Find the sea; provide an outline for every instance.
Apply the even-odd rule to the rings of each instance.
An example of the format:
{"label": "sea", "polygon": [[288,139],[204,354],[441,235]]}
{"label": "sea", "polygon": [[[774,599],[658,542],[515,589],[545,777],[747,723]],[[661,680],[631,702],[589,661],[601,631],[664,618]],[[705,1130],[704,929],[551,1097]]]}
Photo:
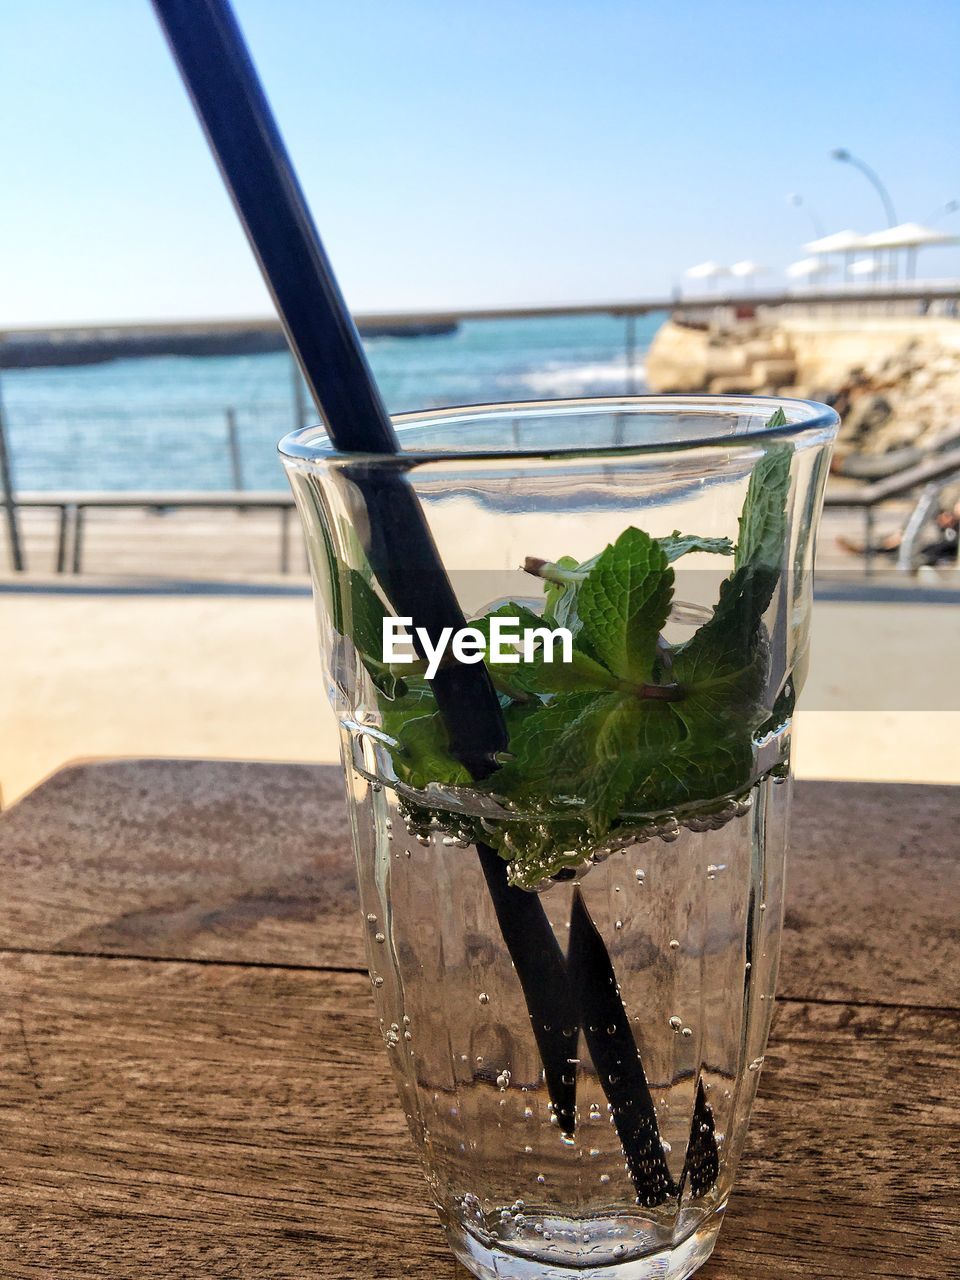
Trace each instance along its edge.
{"label": "sea", "polygon": [[[305,396],[296,392],[293,360],[286,352],[249,356],[136,358],[88,366],[7,370],[0,373],[0,391],[16,490],[221,490],[235,487],[282,491],[286,483],[275,451],[278,439],[298,424]],[[634,368],[627,367],[625,319],[606,315],[466,321],[455,332],[439,336],[370,338],[365,347],[389,411],[394,413],[452,405],[618,394],[644,390],[643,357],[665,315],[636,317]],[[308,404],[306,421],[315,419]]]}

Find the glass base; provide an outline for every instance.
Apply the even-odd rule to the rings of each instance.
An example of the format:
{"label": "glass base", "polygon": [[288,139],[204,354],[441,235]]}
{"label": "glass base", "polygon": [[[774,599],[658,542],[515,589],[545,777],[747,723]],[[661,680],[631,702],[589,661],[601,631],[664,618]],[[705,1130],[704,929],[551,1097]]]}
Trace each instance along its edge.
{"label": "glass base", "polygon": [[597,1259],[584,1252],[578,1260],[569,1255],[550,1259],[522,1256],[504,1248],[482,1242],[458,1222],[445,1224],[445,1231],[456,1258],[479,1280],[686,1280],[708,1260],[714,1248],[722,1221],[723,1209],[719,1208],[716,1213],[677,1245],[639,1256]]}

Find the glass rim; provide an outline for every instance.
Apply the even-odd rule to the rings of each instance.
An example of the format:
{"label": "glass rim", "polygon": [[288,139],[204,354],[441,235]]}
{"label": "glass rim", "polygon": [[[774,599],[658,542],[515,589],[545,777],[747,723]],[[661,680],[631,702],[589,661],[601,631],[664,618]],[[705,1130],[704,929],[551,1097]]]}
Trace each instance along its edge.
{"label": "glass rim", "polygon": [[[817,401],[779,396],[663,394],[497,402],[420,410],[391,416],[402,446],[397,454],[337,450],[323,425],[306,426],[283,435],[277,446],[282,457],[293,462],[354,464],[360,462],[366,467],[407,467],[433,462],[485,462],[509,459],[553,461],[582,458],[623,458],[682,453],[700,449],[744,448],[772,441],[802,440],[809,445],[831,441],[841,420],[834,409]],[[771,416],[782,408],[789,422],[776,428],[763,426],[733,434],[706,434],[690,438],[633,444],[586,445],[543,448],[517,446],[504,449],[402,448],[404,435],[416,428],[473,419],[481,422],[504,416],[514,420],[525,417],[571,416],[575,413],[644,412],[668,415],[686,412],[701,413],[705,418],[742,413]]]}

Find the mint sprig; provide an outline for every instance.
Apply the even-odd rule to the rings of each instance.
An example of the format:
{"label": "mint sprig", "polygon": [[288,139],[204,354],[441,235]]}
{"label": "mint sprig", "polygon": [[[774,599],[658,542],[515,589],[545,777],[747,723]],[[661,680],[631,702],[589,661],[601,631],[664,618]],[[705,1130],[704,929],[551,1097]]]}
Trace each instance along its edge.
{"label": "mint sprig", "polygon": [[[768,695],[770,656],[764,616],[776,589],[786,554],[792,445],[778,442],[767,447],[751,473],[735,546],[727,539],[675,533],[658,539],[632,526],[591,559],[527,560],[526,569],[544,582],[544,616],[511,601],[471,624],[487,636],[494,616],[518,617],[522,627],[567,626],[575,639],[572,662],[548,661],[539,649],[528,662],[488,662],[510,732],[509,748],[485,788],[511,815],[497,822],[474,820],[477,838],[493,845],[508,862],[511,882],[528,888],[645,828],[652,815],[716,809],[753,782],[755,735],[765,732],[788,701]],[[401,678],[379,660],[383,603],[363,577],[351,570],[340,590],[351,615],[351,636],[377,689],[384,731],[393,741],[392,762],[399,781],[421,792],[431,784],[479,789],[453,755],[428,682],[416,675]],[[722,583],[712,615],[682,644],[667,644],[663,633],[673,605],[674,560],[693,551],[733,557],[732,571]],[[418,821],[446,818],[421,802],[414,812]],[[461,836],[472,820],[457,817]]]}

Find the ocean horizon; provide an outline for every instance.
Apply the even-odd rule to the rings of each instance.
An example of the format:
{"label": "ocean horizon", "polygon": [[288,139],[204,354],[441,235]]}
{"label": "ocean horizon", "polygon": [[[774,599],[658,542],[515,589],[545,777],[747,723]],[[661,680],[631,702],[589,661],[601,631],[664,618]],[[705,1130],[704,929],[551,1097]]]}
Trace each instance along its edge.
{"label": "ocean horizon", "polygon": [[[19,490],[220,490],[234,488],[237,479],[228,443],[227,412],[231,410],[236,423],[241,485],[250,489],[283,490],[286,483],[275,451],[278,438],[299,424],[293,360],[286,352],[243,356],[135,358],[94,365],[6,370],[0,380],[15,487]],[[626,321],[621,317],[592,315],[463,322],[455,333],[411,338],[370,338],[364,344],[390,413],[467,404],[621,394],[628,390],[631,374],[626,361]],[[636,317],[633,386],[645,390],[643,358],[665,314]],[[316,416],[304,392],[307,422]]]}

